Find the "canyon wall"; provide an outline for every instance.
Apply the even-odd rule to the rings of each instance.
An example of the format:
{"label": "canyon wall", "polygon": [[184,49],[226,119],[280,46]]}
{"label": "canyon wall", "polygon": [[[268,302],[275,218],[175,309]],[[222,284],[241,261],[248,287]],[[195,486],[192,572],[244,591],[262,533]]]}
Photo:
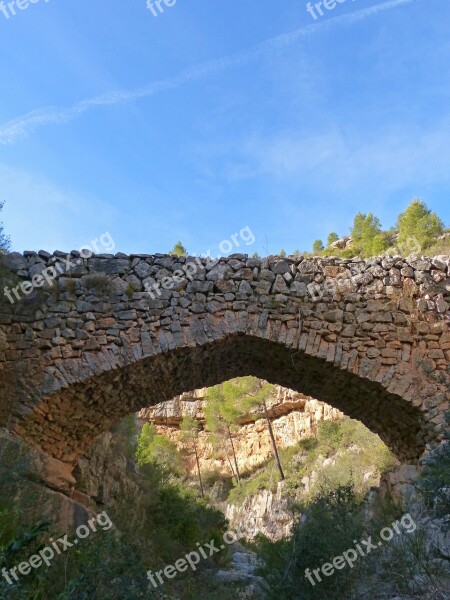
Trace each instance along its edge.
{"label": "canyon wall", "polygon": [[[200,424],[201,430],[198,437],[198,448],[200,467],[203,473],[216,472],[226,475],[231,475],[231,469],[227,458],[217,456],[209,439],[209,433],[203,428],[205,424],[204,406],[206,401],[206,387],[176,397],[172,400],[141,410],[138,415],[141,421],[154,423],[158,432],[174,441],[180,450],[183,446],[181,439],[180,425],[184,416],[190,416]],[[324,420],[342,418],[341,412],[323,403],[295,391],[276,386],[274,395],[268,399],[267,406],[272,425],[277,446],[281,449],[295,445],[301,438],[314,435],[318,423]],[[264,463],[273,456],[272,447],[266,420],[254,411],[241,418],[239,431],[233,434],[233,441],[240,470],[244,473],[252,470]],[[194,474],[196,470],[194,455],[187,457],[190,472]],[[226,449],[231,459],[231,446]]]}

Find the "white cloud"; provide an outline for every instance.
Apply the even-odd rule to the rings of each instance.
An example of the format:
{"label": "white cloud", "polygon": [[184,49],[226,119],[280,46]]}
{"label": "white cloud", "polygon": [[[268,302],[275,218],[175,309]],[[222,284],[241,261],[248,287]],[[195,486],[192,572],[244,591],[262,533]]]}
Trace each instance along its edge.
{"label": "white cloud", "polygon": [[376,190],[377,194],[385,195],[408,186],[423,186],[450,183],[450,148],[447,143],[450,136],[450,115],[434,128],[425,130],[412,126],[386,125],[384,129],[357,131],[348,126],[345,132],[337,128],[310,135],[301,130],[287,132],[273,136],[257,134],[230,142],[226,148],[203,147],[197,149],[197,162],[207,179],[214,181],[214,175],[207,175],[209,161],[219,161],[223,167],[217,178],[233,182],[241,180],[262,179],[273,185],[287,184],[313,192],[339,196],[354,192],[359,194],[369,189]]}
{"label": "white cloud", "polygon": [[153,96],[161,92],[176,89],[188,83],[219,72],[253,62],[278,50],[289,46],[301,39],[321,30],[333,29],[339,25],[352,24],[373,16],[381,12],[410,4],[416,0],[391,0],[365,9],[358,10],[342,16],[332,17],[272,38],[246,51],[194,66],[171,78],[153,82],[142,88],[128,91],[117,91],[84,100],[69,107],[46,107],[29,112],[0,126],[0,144],[9,144],[32,133],[37,129],[44,126],[54,124],[62,124],[72,121],[89,110],[103,106],[122,104],[142,98]]}

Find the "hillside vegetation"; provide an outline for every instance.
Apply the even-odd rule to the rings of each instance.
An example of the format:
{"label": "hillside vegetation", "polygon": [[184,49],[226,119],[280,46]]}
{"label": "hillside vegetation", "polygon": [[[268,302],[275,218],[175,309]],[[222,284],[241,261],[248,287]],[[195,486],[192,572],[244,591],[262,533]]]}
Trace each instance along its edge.
{"label": "hillside vegetation", "polygon": [[[336,489],[341,485],[345,485],[351,480],[355,491],[361,498],[374,485],[378,485],[381,474],[396,465],[397,461],[379,437],[371,432],[360,422],[347,418],[341,420],[323,422],[318,425],[316,437],[305,438],[295,446],[281,451],[280,456],[286,476],[285,483],[287,492],[296,504],[304,506],[311,502],[319,493]],[[269,489],[275,491],[280,478],[272,458],[265,466],[241,481],[241,485],[235,486],[230,492],[228,500],[230,504],[241,504],[248,497],[261,489]]]}
{"label": "hillside vegetation", "polygon": [[395,226],[388,229],[383,229],[379,218],[371,213],[358,213],[355,217],[347,239],[343,237],[342,244],[339,243],[340,237],[336,232],[330,232],[325,245],[320,239],[315,241],[313,245],[312,254],[316,256],[326,255],[340,256],[347,258],[357,257],[366,258],[386,253],[395,255],[406,256],[413,254],[426,254],[432,256],[442,254],[450,255],[450,233],[439,216],[428,208],[425,203],[415,198],[403,213],[399,214]]}

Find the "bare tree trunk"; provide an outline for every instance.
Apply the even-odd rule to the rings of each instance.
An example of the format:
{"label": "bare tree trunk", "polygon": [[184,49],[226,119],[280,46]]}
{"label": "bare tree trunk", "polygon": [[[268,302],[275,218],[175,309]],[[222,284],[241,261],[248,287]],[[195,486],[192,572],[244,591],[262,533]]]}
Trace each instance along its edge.
{"label": "bare tree trunk", "polygon": [[240,482],[240,473],[239,471],[237,459],[233,442],[229,425],[228,426],[228,422],[226,425],[227,427],[229,438],[231,444],[234,460],[236,472],[237,479],[238,485]]}
{"label": "bare tree trunk", "polygon": [[263,404],[265,415],[267,422],[271,439],[274,455],[280,475],[283,481],[285,477],[282,467],[274,435],[266,404],[264,400]]}
{"label": "bare tree trunk", "polygon": [[230,469],[233,477],[235,477],[235,472],[230,458],[228,452],[226,452],[226,457],[229,463]]}
{"label": "bare tree trunk", "polygon": [[200,467],[198,454],[197,447],[195,439],[193,441],[197,467],[201,493],[201,497],[204,498],[204,491]]}

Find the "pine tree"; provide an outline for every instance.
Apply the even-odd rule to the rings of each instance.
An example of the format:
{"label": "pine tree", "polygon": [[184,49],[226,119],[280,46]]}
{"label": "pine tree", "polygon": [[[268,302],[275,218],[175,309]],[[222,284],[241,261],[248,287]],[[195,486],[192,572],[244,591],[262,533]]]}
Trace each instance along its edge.
{"label": "pine tree", "polygon": [[179,241],[178,241],[173,248],[169,253],[169,254],[179,256],[185,256],[187,255],[187,251],[183,244]]}
{"label": "pine tree", "polygon": [[281,463],[272,425],[267,408],[267,400],[275,391],[275,387],[268,383],[261,384],[261,381],[257,377],[248,376],[234,379],[215,387],[221,389],[218,393],[221,399],[220,410],[224,420],[230,426],[238,426],[240,421],[244,415],[248,414],[253,408],[259,408],[263,411],[262,415],[266,420],[271,441],[275,460],[282,480],[285,478]]}
{"label": "pine tree", "polygon": [[139,467],[149,463],[155,463],[160,466],[165,473],[179,474],[181,469],[181,458],[175,443],[165,436],[158,434],[154,423],[145,423],[138,439],[138,446],[136,452],[136,461]]}
{"label": "pine tree", "polygon": [[252,377],[248,377],[239,379],[242,391],[246,390],[245,393],[249,394],[243,404],[243,406],[247,411],[252,408],[259,407],[263,409],[263,413],[266,420],[270,437],[275,460],[280,475],[281,481],[285,479],[284,473],[279,455],[278,449],[273,431],[272,425],[267,407],[267,399],[275,393],[275,387],[267,382],[262,384],[259,379]]}
{"label": "pine tree", "polygon": [[323,252],[324,248],[324,246],[322,240],[315,240],[313,244],[313,251],[314,255],[319,255]]}
{"label": "pine tree", "polygon": [[355,216],[353,227],[351,231],[351,236],[353,240],[353,252],[357,255],[365,258],[381,254],[387,249],[388,245],[387,235],[382,231],[379,219],[371,213],[367,215],[359,213]]}
{"label": "pine tree", "polygon": [[339,236],[335,232],[331,232],[328,236],[327,241],[327,247],[329,247],[335,242],[339,240]]}
{"label": "pine tree", "polygon": [[197,444],[198,433],[199,431],[199,426],[198,422],[189,416],[185,416],[181,424],[180,429],[182,433],[181,438],[182,442],[188,446],[188,447],[192,447],[194,452],[198,474],[201,497],[204,498],[204,490],[200,466]]}
{"label": "pine tree", "polygon": [[409,205],[404,212],[399,215],[397,223],[398,233],[398,238],[397,243],[400,248],[409,246],[411,240],[417,240],[422,250],[433,245],[444,231],[444,225],[438,215],[430,210],[426,205],[418,199],[414,199]]}
{"label": "pine tree", "polygon": [[[233,413],[230,406],[226,403],[225,399],[224,384],[219,385],[209,388],[207,394],[207,401],[205,407],[205,415],[207,428],[211,433],[210,440],[214,447],[225,450],[225,455],[230,465],[231,471],[236,478],[237,482],[240,483],[240,473],[232,435],[232,430],[234,425],[235,413]],[[234,470],[226,448],[229,444],[234,462]]]}

